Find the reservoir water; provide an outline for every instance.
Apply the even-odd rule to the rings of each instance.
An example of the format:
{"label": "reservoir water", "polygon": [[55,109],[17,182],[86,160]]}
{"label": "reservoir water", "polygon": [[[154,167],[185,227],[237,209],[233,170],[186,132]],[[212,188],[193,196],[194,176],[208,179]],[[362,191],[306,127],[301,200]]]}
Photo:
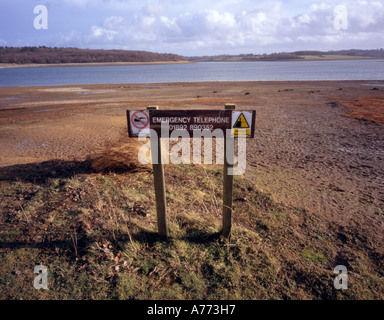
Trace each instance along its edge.
{"label": "reservoir water", "polygon": [[150,83],[183,82],[218,81],[305,81],[328,80],[384,80],[384,60],[348,60],[326,61],[292,61],[270,62],[205,62],[186,64],[148,65],[113,66],[92,66],[25,68],[0,69],[0,87],[21,86],[40,86],[90,84]]}

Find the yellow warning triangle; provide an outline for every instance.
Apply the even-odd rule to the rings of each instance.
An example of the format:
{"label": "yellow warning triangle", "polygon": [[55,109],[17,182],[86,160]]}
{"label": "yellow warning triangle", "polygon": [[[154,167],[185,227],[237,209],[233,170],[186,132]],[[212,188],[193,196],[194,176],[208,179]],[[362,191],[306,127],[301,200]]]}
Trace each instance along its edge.
{"label": "yellow warning triangle", "polygon": [[244,115],[243,114],[242,112],[236,121],[233,127],[234,128],[249,128],[249,125]]}

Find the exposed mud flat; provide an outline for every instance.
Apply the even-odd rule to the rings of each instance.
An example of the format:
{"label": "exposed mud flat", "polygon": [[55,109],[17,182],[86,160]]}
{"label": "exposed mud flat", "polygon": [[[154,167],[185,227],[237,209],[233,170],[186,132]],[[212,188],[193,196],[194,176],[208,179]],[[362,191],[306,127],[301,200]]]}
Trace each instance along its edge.
{"label": "exposed mud flat", "polygon": [[[330,82],[222,82],[197,83],[92,85],[53,87],[28,87],[0,88],[0,167],[6,167],[33,162],[41,162],[54,159],[71,160],[84,160],[100,146],[115,145],[127,140],[126,109],[142,109],[149,105],[158,105],[164,109],[196,108],[200,109],[222,109],[225,103],[236,103],[238,110],[257,110],[256,129],[256,138],[248,141],[248,164],[246,176],[252,179],[263,191],[271,193],[276,200],[285,204],[306,209],[308,217],[322,216],[316,225],[324,230],[337,229],[341,239],[347,239],[352,233],[383,255],[384,206],[384,81],[334,81]],[[346,249],[340,248],[335,254],[335,261],[346,255]],[[311,227],[310,218],[303,217],[303,223]]]}

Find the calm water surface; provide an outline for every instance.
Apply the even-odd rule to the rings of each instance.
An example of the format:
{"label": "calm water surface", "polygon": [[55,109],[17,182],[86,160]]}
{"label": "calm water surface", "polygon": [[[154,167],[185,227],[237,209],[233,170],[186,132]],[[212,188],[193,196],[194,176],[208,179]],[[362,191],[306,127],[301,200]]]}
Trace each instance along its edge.
{"label": "calm water surface", "polygon": [[30,68],[0,69],[0,87],[19,86],[38,86],[84,84],[150,83],[183,82],[214,81],[296,81],[337,80],[384,80],[384,60],[355,60],[353,61],[308,61],[276,62],[206,62],[190,64],[157,65],[121,66],[57,67]]}

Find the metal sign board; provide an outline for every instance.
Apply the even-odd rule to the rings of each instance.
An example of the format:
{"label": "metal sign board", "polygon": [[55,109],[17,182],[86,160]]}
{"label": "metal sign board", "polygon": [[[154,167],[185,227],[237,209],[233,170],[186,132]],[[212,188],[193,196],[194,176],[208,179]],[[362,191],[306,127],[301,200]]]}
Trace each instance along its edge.
{"label": "metal sign board", "polygon": [[184,130],[193,136],[194,131],[208,131],[212,133],[217,129],[221,129],[225,138],[227,134],[227,130],[231,130],[231,136],[237,137],[242,136],[254,138],[255,121],[256,111],[250,111],[214,110],[160,110],[152,109],[141,111],[127,111],[128,128],[129,136],[134,137],[143,136],[150,137],[150,129],[154,130],[160,137],[162,134],[161,130],[162,124],[166,123],[169,129],[166,133],[168,137],[175,131]]}

